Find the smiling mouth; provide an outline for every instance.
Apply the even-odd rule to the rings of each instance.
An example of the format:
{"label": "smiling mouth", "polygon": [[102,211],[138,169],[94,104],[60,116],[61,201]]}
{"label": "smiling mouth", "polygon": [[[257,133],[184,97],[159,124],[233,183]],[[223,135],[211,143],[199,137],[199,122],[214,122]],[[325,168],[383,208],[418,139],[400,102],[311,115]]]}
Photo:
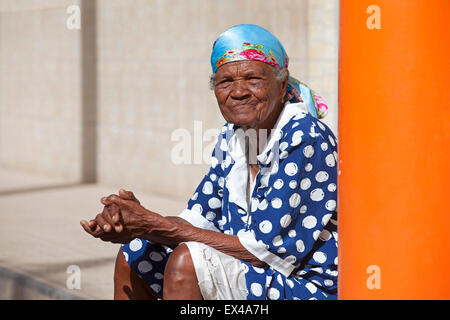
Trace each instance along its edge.
{"label": "smiling mouth", "polygon": [[239,109],[250,108],[254,106],[247,104],[240,104],[238,105],[233,106],[232,105],[231,110]]}

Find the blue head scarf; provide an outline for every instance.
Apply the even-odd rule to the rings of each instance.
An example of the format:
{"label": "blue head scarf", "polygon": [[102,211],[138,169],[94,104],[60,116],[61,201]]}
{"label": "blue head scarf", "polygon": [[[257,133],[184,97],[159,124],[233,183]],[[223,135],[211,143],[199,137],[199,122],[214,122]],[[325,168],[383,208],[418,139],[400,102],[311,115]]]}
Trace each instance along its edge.
{"label": "blue head scarf", "polygon": [[[211,58],[212,73],[216,73],[217,69],[224,64],[237,61],[259,61],[267,63],[276,68],[288,68],[289,59],[280,41],[271,33],[267,30],[259,26],[251,24],[242,24],[230,28],[220,35],[218,39],[214,42]],[[311,115],[319,119],[325,117],[328,109],[323,99],[319,96],[306,85],[293,77],[289,77],[286,96],[286,100],[292,103],[301,102],[305,102]]]}

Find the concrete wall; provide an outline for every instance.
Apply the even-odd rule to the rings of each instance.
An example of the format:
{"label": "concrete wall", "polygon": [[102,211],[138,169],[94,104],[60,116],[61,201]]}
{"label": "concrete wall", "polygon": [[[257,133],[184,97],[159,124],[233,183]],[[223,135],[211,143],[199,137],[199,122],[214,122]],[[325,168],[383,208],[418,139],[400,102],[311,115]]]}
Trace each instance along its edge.
{"label": "concrete wall", "polygon": [[32,173],[39,173],[71,180],[79,179],[81,167],[79,159],[81,151],[80,136],[80,32],[69,32],[66,26],[66,7],[79,1],[59,0],[36,1],[22,0],[7,1],[3,0],[0,3],[0,158],[2,166],[23,170]]}
{"label": "concrete wall", "polygon": [[[257,23],[272,31],[281,41],[290,57],[290,73],[304,81],[325,98],[330,108],[330,114],[325,120],[336,132],[337,124],[337,18],[338,0],[287,0],[279,1],[239,0],[217,1],[205,0],[175,1],[157,0],[97,0],[95,10],[95,29],[86,31],[84,24],[81,31],[68,30],[65,26],[66,15],[65,8],[77,1],[24,1],[0,0],[1,29],[0,38],[0,140],[0,157],[2,165],[72,179],[89,180],[93,177],[100,183],[153,193],[186,198],[191,194],[207,168],[207,164],[175,165],[171,160],[171,149],[178,143],[170,138],[174,130],[184,128],[193,134],[195,121],[201,121],[203,134],[208,128],[220,128],[224,121],[218,109],[213,93],[208,86],[210,72],[209,57],[213,41],[228,27],[241,23]],[[211,144],[211,140],[203,142],[203,148]],[[84,50],[82,46],[87,33],[87,40]],[[89,42],[95,36],[95,43]],[[91,58],[82,60],[87,55]]]}

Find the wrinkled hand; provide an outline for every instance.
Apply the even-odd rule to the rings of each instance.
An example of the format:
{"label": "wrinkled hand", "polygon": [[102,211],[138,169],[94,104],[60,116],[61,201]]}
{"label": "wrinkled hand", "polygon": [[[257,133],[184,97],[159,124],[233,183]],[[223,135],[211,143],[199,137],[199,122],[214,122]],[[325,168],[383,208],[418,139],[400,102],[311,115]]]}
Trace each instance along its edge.
{"label": "wrinkled hand", "polygon": [[[95,219],[88,221],[82,220],[80,223],[86,232],[97,238],[99,238],[104,241],[108,241],[114,243],[127,243],[134,239],[135,237],[129,230],[125,229],[123,223],[119,207],[115,204],[105,205],[105,206],[102,212],[97,215]],[[139,200],[134,195],[131,191],[126,191],[122,189],[118,191],[120,198],[135,202],[136,204],[140,204]],[[102,197],[102,204],[105,199],[107,197]]]}
{"label": "wrinkled hand", "polygon": [[120,219],[119,220],[122,224],[125,232],[129,232],[133,238],[140,238],[152,241],[151,242],[169,245],[177,243],[176,239],[178,228],[180,224],[176,220],[167,218],[160,215],[145,208],[135,201],[130,199],[131,195],[128,198],[111,194],[110,196],[102,199],[102,203],[106,206],[111,206],[115,205],[119,208],[120,214]]}

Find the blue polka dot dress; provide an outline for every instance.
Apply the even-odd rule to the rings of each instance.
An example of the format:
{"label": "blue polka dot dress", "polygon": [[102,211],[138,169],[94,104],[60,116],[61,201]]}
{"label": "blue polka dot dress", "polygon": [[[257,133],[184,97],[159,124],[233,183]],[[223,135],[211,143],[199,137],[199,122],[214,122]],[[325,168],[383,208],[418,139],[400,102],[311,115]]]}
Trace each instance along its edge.
{"label": "blue polka dot dress", "polygon": [[[237,236],[244,247],[255,256],[267,264],[268,268],[259,268],[242,261],[247,271],[245,275],[249,300],[268,299],[276,300],[285,299],[337,299],[337,293],[337,170],[337,139],[326,125],[309,114],[302,103],[286,105],[273,130],[264,151],[255,159],[260,169],[249,198],[246,197],[247,190],[248,160],[243,149],[238,127],[229,123],[223,127],[212,155],[211,166],[189,201],[187,207],[179,216],[198,227]],[[130,250],[131,243],[122,247],[128,263],[139,271],[139,263],[144,274],[140,274],[149,285],[161,289],[164,266],[171,248],[141,242],[140,253]],[[157,262],[148,258],[152,251],[158,253]]]}

